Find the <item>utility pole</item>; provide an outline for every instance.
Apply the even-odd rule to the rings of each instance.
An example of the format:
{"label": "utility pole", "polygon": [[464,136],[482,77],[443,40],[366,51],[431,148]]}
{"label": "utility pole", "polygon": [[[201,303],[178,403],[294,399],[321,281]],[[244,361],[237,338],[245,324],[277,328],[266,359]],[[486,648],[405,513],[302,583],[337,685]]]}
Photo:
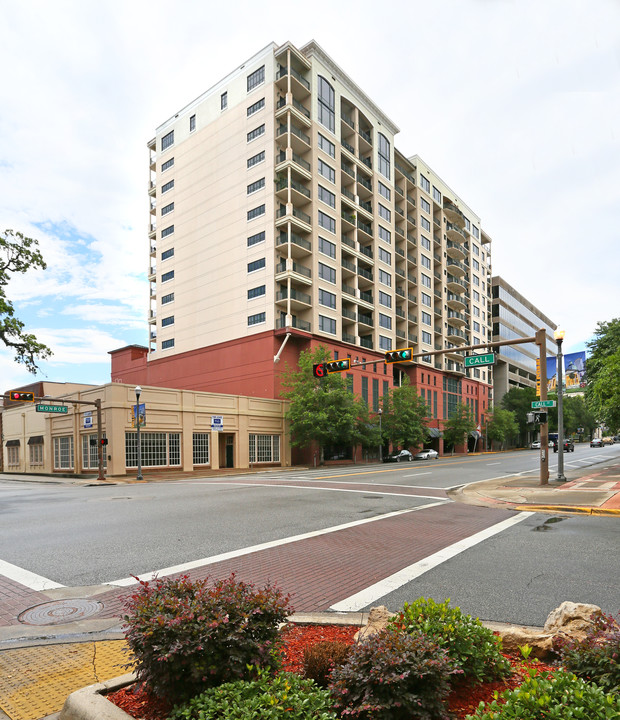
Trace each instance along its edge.
{"label": "utility pole", "polygon": [[[536,332],[535,341],[539,348],[540,376],[540,397],[541,401],[547,401],[547,383],[546,360],[546,330],[543,328]],[[540,449],[540,485],[548,485],[549,477],[549,448],[548,419],[540,425],[541,448]]]}
{"label": "utility pole", "polygon": [[557,379],[558,415],[558,458],[557,481],[567,481],[564,472],[564,434],[563,411],[563,363],[562,344],[564,337],[564,331],[559,330],[554,333],[557,346],[557,371],[556,375]]}

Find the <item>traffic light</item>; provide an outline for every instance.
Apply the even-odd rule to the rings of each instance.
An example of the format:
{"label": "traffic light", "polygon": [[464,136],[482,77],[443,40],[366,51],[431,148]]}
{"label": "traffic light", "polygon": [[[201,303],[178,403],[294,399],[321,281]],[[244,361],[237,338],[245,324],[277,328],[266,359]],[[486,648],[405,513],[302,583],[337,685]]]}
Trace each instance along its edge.
{"label": "traffic light", "polygon": [[405,349],[390,351],[385,353],[385,362],[386,364],[404,361],[408,361],[412,359],[413,355],[413,348],[407,348]]}
{"label": "traffic light", "polygon": [[101,438],[100,443],[103,446],[107,446],[108,444],[108,439],[106,438]]}
{"label": "traffic light", "polygon": [[30,402],[34,402],[34,393],[32,392],[10,391],[9,395],[9,399],[12,401]]}
{"label": "traffic light", "polygon": [[322,378],[326,376],[327,372],[324,363],[320,363],[316,364],[313,364],[313,376],[316,378]]}
{"label": "traffic light", "polygon": [[548,413],[546,412],[539,412],[537,416],[537,421],[542,424],[547,423],[548,419]]}
{"label": "traffic light", "polygon": [[333,373],[346,371],[350,369],[350,358],[341,360],[337,360],[324,363],[325,368],[328,374]]}

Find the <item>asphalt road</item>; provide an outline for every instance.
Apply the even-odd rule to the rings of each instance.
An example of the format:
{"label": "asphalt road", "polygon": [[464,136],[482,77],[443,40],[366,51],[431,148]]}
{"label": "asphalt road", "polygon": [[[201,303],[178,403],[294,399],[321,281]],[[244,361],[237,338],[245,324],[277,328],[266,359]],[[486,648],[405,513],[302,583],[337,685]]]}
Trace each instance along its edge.
{"label": "asphalt road", "polygon": [[[445,489],[487,478],[537,474],[538,451],[516,452],[411,463],[262,473],[258,475],[164,483],[89,487],[16,482],[0,479],[0,560],[70,587],[107,583],[236,550],[377,517],[391,512],[431,505],[439,529],[446,523],[448,501],[428,496],[435,489]],[[384,604],[394,610],[419,596],[448,597],[465,611],[485,619],[539,625],[562,600],[592,602],[615,614],[620,610],[617,551],[620,546],[620,519],[571,517],[556,521],[548,516],[533,514],[424,572],[418,578],[376,597],[371,605]],[[576,452],[564,455],[566,473],[620,456],[620,445],[598,449],[576,446]],[[551,473],[556,472],[557,455],[551,454]],[[416,543],[414,524],[411,542]]]}

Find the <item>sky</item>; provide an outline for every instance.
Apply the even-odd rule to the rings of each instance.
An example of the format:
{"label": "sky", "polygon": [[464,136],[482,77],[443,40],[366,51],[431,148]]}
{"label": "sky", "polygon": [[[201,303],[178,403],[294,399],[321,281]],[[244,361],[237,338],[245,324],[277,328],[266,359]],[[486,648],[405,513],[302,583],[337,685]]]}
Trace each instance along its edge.
{"label": "sky", "polygon": [[400,129],[394,145],[407,156],[419,155],[478,216],[492,240],[492,269],[565,331],[564,351],[582,350],[600,322],[620,316],[620,0],[435,0],[277,1],[147,0],[0,0],[0,25],[3,29],[3,60],[0,75],[0,229],[11,228],[38,239],[48,268],[13,277],[7,292],[27,330],[52,348],[54,354],[34,377],[14,361],[12,352],[0,345],[0,391],[38,380],[100,384],[110,381],[110,351],[131,344],[148,345],[148,142],[162,123],[271,42],[303,45],[313,38]]}

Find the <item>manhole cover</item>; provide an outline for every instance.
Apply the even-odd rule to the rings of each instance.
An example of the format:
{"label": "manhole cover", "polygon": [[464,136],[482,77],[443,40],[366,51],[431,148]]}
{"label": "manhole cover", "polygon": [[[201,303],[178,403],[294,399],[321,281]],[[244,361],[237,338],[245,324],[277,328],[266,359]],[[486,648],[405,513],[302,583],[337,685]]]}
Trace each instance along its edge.
{"label": "manhole cover", "polygon": [[88,599],[72,599],[52,601],[35,606],[24,611],[18,616],[18,620],[24,624],[40,626],[62,624],[84,619],[97,614],[104,608],[103,603]]}

